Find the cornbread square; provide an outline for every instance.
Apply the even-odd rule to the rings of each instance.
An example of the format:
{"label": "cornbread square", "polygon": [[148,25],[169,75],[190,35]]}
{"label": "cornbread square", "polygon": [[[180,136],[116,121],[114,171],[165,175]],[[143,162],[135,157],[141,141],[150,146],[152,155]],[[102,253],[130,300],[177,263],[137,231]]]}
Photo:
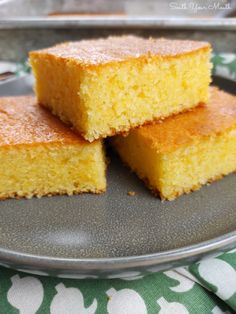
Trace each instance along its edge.
{"label": "cornbread square", "polygon": [[211,68],[210,57],[211,49],[209,43],[183,40],[155,39],[147,39],[131,36],[110,37],[106,39],[88,40],[60,44],[51,48],[30,52],[30,60],[36,80],[35,90],[39,102],[61,118],[64,122],[71,123],[86,140],[91,141],[103,137],[107,137],[153,120],[166,117],[172,114],[194,107],[200,102],[207,102]]}
{"label": "cornbread square", "polygon": [[0,199],[19,197],[23,197],[30,198],[34,196],[40,197],[44,195],[65,194],[71,195],[83,192],[90,192],[99,193],[105,191],[106,187],[105,170],[105,162],[102,142],[98,140],[92,143],[87,142],[73,133],[72,131],[45,109],[37,105],[35,97],[29,96],[21,96],[19,97],[8,97],[0,98]]}
{"label": "cornbread square", "polygon": [[211,95],[209,104],[200,106],[190,111],[168,118],[162,122],[161,121],[132,130],[126,137],[119,135],[112,140],[113,145],[118,152],[124,162],[143,179],[154,193],[159,192],[162,199],[172,200],[184,193],[199,189],[202,185],[215,180],[236,170],[236,97],[214,88],[210,88]]}

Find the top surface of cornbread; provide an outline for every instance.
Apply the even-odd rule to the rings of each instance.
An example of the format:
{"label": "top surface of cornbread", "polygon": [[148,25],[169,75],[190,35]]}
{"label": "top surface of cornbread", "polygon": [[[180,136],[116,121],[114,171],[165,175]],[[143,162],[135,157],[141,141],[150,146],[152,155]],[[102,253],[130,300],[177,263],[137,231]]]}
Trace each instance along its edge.
{"label": "top surface of cornbread", "polygon": [[0,145],[32,144],[39,143],[57,142],[64,143],[87,143],[84,140],[76,135],[58,119],[55,117],[45,109],[40,107],[33,96],[22,96],[18,97],[4,97],[0,98]]}
{"label": "top surface of cornbread", "polygon": [[149,56],[172,57],[181,55],[191,53],[200,49],[209,49],[210,47],[209,43],[196,41],[164,39],[165,38],[156,39],[152,38],[146,39],[129,35],[131,36],[109,37],[105,39],[88,40],[84,40],[76,42],[70,42],[59,44],[50,48],[31,52],[31,54],[38,53],[50,54],[63,59],[74,59],[81,65],[87,66],[96,65],[100,65],[108,63],[124,61],[128,59],[137,58],[148,55]]}
{"label": "top surface of cornbread", "polygon": [[172,116],[164,120],[148,125],[140,127],[133,131],[136,132],[146,140],[160,152],[167,152],[172,151],[181,146],[190,144],[194,140],[205,136],[209,136],[223,132],[227,129],[236,125],[236,97],[220,90],[214,87],[210,87],[210,100],[208,105],[203,104],[192,110],[187,112]]}

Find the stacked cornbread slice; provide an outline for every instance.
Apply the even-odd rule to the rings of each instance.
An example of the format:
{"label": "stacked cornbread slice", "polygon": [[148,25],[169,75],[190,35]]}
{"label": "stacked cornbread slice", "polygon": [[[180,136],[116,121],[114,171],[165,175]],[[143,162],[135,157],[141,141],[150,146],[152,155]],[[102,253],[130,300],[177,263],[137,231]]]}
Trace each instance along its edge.
{"label": "stacked cornbread slice", "polygon": [[88,141],[113,135],[154,120],[166,117],[197,106],[201,102],[208,102],[208,86],[210,82],[211,65],[209,60],[211,51],[209,43],[180,40],[154,39],[145,39],[132,36],[124,36],[122,37],[110,37],[106,39],[90,40],[60,44],[50,48],[30,53],[30,60],[36,80],[36,93],[39,103],[48,108],[64,121],[70,123]]}
{"label": "stacked cornbread slice", "polygon": [[182,113],[168,118],[164,121],[159,122],[132,130],[127,136],[118,136],[114,138],[113,144],[122,158],[155,193],[159,193],[162,199],[172,200],[184,193],[199,189],[202,185],[220,178],[236,170],[236,97],[219,90],[215,88],[211,88],[210,100],[208,104],[203,104],[191,111]]}
{"label": "stacked cornbread slice", "polygon": [[23,197],[30,198],[34,196],[40,197],[44,195],[65,194],[71,195],[83,192],[90,192],[99,193],[105,191],[106,187],[105,170],[105,161],[102,142],[98,140],[90,144],[74,133],[60,121],[43,108],[40,107],[33,96],[22,96],[20,97],[6,97],[0,98],[0,199],[16,197]]}
{"label": "stacked cornbread slice", "polygon": [[[3,135],[0,158],[4,159],[4,151],[11,151],[7,163],[7,169],[0,180],[0,197],[25,196],[53,194],[72,194],[82,192],[100,192],[106,189],[105,162],[102,139],[114,135],[111,142],[125,163],[143,179],[154,192],[160,194],[161,198],[171,200],[180,195],[196,189],[206,183],[236,170],[236,102],[235,97],[213,88],[209,89],[211,78],[210,47],[209,43],[183,40],[153,39],[145,39],[132,36],[122,36],[103,39],[64,43],[46,49],[30,52],[30,60],[36,81],[35,87],[37,102],[31,97],[1,99],[0,105],[0,118],[7,125],[8,131],[0,130]],[[17,134],[17,130],[22,130],[22,135]]]}

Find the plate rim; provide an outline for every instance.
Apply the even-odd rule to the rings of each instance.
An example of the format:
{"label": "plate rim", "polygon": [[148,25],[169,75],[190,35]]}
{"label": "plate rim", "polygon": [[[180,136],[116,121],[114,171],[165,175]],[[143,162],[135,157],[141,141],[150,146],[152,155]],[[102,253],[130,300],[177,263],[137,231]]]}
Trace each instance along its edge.
{"label": "plate rim", "polygon": [[229,248],[231,245],[236,244],[236,230],[217,237],[191,245],[169,250],[162,251],[157,253],[130,256],[99,258],[67,258],[52,256],[46,256],[26,253],[7,249],[0,248],[0,258],[1,262],[7,261],[12,263],[23,264],[28,267],[38,268],[36,269],[42,269],[46,267],[50,270],[60,269],[75,270],[89,270],[104,271],[118,269],[128,269],[137,267],[156,266],[163,264],[179,261],[192,258],[196,259],[200,256],[208,255],[216,251]]}

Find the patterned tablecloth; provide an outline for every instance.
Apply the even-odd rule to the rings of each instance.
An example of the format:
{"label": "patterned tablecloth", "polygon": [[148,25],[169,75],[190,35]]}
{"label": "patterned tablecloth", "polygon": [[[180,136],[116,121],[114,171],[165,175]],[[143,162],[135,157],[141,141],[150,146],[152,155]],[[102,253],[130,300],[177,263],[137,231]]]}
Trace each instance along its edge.
{"label": "patterned tablecloth", "polygon": [[[134,314],[157,313],[164,314],[211,313],[215,314],[236,312],[236,249],[226,253],[219,254],[187,267],[183,267],[142,277],[139,273],[133,273],[129,279],[98,280],[94,279],[67,279],[56,277],[52,278],[19,272],[5,268],[0,268],[0,313],[7,314],[15,313],[26,314],[42,313],[63,314],[92,314],[96,313],[125,314]],[[219,54],[213,56],[214,72],[218,74],[236,79],[236,54]],[[8,67],[19,72],[24,71],[28,67],[8,65],[0,63],[0,73]]]}

